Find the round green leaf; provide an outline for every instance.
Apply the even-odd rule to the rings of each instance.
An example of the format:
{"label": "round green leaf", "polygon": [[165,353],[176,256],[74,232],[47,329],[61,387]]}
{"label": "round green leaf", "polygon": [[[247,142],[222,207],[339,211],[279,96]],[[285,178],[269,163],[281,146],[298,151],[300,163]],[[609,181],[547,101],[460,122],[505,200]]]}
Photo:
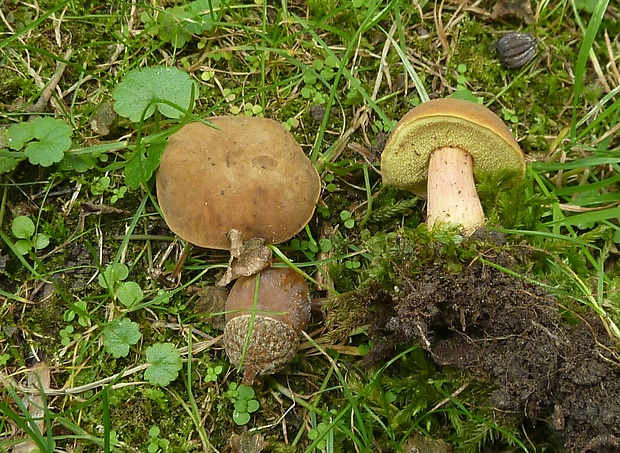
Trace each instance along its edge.
{"label": "round green leaf", "polygon": [[254,398],[255,394],[253,388],[244,384],[243,384],[238,387],[238,398],[248,400]]}
{"label": "round green leaf", "polygon": [[25,216],[16,216],[13,220],[11,229],[15,237],[22,239],[30,239],[34,235],[35,231],[35,226],[33,222],[29,217]]}
{"label": "round green leaf", "polygon": [[233,411],[233,418],[234,422],[238,425],[243,425],[247,424],[250,420],[251,417],[249,413],[245,412],[241,412]]}
{"label": "round green leaf", "polygon": [[238,399],[234,404],[235,411],[240,412],[248,412],[248,404],[247,400],[242,399]]}
{"label": "round green leaf", "polygon": [[165,101],[175,104],[181,108],[191,110],[192,90],[197,89],[187,73],[175,67],[148,67],[138,70],[131,70],[113,91],[114,105],[114,110],[121,116],[128,118],[134,122],[139,122],[144,112],[144,119],[151,117],[157,108],[162,115],[171,118],[179,118],[184,114],[178,109],[160,101]]}
{"label": "round green leaf", "polygon": [[256,412],[259,409],[260,405],[258,401],[253,399],[247,402],[247,412],[250,413]]}
{"label": "round green leaf", "polygon": [[144,295],[142,290],[136,282],[130,281],[121,283],[117,291],[117,297],[121,303],[127,307],[131,307],[138,303],[143,299]]}
{"label": "round green leaf", "polygon": [[135,344],[140,340],[141,336],[138,324],[127,318],[122,318],[124,319],[114,321],[114,322],[106,326],[103,331],[103,343],[104,347],[108,353],[112,354],[114,358],[126,357],[130,351],[130,346]]}
{"label": "round green leaf", "polygon": [[37,233],[34,243],[34,245],[37,250],[40,250],[45,248],[49,245],[50,241],[49,237],[45,234],[39,233],[38,235]]}
{"label": "round green leaf", "polygon": [[24,255],[28,254],[31,248],[31,243],[26,240],[23,239],[21,240],[16,241],[15,246],[16,252],[20,254],[20,255]]}

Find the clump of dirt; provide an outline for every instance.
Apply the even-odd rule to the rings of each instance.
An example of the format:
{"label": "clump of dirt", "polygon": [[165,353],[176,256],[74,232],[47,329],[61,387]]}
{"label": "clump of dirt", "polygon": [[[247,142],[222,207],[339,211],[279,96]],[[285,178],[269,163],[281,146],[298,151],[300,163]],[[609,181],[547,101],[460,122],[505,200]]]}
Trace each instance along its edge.
{"label": "clump of dirt", "polygon": [[[383,298],[381,312],[389,314],[372,323],[371,334],[376,346],[365,361],[376,362],[392,355],[398,345],[415,341],[427,350],[437,364],[458,367],[492,384],[491,403],[499,412],[517,414],[523,417],[524,425],[534,426],[542,421],[555,433],[565,452],[617,452],[620,445],[620,363],[602,323],[597,317],[581,313],[577,325],[571,325],[562,317],[556,300],[539,287],[477,262],[457,273],[449,272],[444,263],[436,260],[414,275],[403,270],[398,291],[392,295],[391,306],[387,308]],[[497,259],[507,261],[505,256]]]}

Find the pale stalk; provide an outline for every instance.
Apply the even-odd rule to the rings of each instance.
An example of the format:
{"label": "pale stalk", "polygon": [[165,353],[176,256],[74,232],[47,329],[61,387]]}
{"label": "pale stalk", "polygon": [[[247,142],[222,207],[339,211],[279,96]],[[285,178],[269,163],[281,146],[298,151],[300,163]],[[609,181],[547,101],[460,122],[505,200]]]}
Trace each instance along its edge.
{"label": "pale stalk", "polygon": [[473,172],[473,157],[461,148],[443,147],[434,151],[429,159],[428,180],[427,222],[430,228],[437,224],[449,224],[460,225],[465,235],[470,235],[485,224],[484,213],[476,189]]}

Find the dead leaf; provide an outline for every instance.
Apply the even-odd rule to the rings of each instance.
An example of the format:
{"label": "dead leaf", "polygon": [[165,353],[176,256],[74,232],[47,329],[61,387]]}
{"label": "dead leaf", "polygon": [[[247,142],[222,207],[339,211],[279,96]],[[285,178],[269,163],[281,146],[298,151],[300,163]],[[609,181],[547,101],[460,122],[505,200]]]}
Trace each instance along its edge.
{"label": "dead leaf", "polygon": [[231,243],[229,264],[227,270],[221,278],[216,284],[222,287],[227,285],[234,280],[242,276],[251,276],[270,266],[272,261],[272,251],[265,244],[264,238],[254,238],[247,241],[243,242],[241,233],[237,230],[233,229],[226,233]]}
{"label": "dead leaf", "polygon": [[230,441],[230,445],[233,453],[261,453],[268,445],[261,434],[258,433],[252,434],[245,432],[240,435],[232,434]]}
{"label": "dead leaf", "polygon": [[532,24],[534,21],[534,16],[532,6],[530,0],[501,0],[493,6],[491,13],[491,19],[498,21],[503,21],[516,20],[528,24]]}

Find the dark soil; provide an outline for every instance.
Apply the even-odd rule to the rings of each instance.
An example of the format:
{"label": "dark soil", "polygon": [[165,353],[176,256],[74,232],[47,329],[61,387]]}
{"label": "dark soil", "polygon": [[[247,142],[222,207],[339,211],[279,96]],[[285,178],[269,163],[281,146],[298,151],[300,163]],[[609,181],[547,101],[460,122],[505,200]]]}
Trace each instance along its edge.
{"label": "dark soil", "polygon": [[545,426],[557,435],[559,451],[574,452],[620,452],[620,367],[605,328],[597,317],[589,314],[571,315],[573,322],[569,323],[561,315],[557,301],[539,288],[476,261],[460,273],[450,273],[441,262],[434,262],[417,275],[401,274],[402,283],[397,294],[374,299],[383,305],[379,311],[385,316],[374,318],[371,334],[377,346],[365,360],[375,363],[393,355],[397,346],[417,342],[429,352],[436,364],[463,369],[481,380],[490,382],[492,387],[490,404],[500,413],[518,414],[522,419],[524,427]]}

